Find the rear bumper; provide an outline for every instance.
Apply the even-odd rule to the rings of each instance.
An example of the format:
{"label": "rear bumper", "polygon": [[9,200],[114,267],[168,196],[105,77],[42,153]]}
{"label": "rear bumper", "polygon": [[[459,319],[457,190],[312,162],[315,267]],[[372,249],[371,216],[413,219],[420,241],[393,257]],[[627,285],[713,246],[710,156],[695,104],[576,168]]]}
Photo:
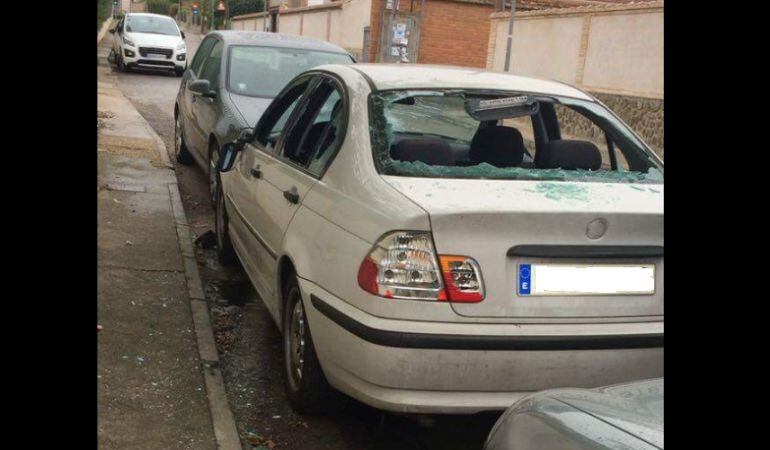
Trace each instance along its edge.
{"label": "rear bumper", "polygon": [[663,347],[663,334],[626,334],[592,335],[479,335],[421,333],[378,329],[370,327],[348,316],[311,293],[310,297],[313,307],[338,325],[359,338],[376,345],[401,348],[453,350],[470,350],[485,351],[512,350],[525,351],[598,350],[648,348]]}
{"label": "rear bumper", "polygon": [[318,357],[327,378],[332,386],[369,405],[391,411],[423,413],[471,413],[487,410],[502,410],[530,392],[559,387],[595,387],[663,375],[663,323],[523,325],[462,323],[443,323],[385,319],[367,314],[306,280],[299,280]]}

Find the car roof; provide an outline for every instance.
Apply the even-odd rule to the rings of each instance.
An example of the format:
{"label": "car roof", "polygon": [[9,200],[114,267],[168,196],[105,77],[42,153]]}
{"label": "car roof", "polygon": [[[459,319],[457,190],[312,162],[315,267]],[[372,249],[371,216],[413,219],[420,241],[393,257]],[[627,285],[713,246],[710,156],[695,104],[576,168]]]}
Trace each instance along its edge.
{"label": "car roof", "polygon": [[161,18],[168,19],[173,21],[174,19],[171,17],[167,15],[158,14],[150,13],[135,13],[131,12],[133,13],[127,13],[124,15],[129,16],[148,16]]}
{"label": "car roof", "polygon": [[524,92],[569,97],[594,101],[592,97],[580,90],[561,82],[515,75],[503,72],[498,72],[475,68],[464,67],[418,64],[398,64],[364,63],[351,66],[335,65],[328,65],[317,67],[333,71],[340,70],[344,67],[350,67],[365,75],[374,85],[379,90],[406,89],[423,89],[427,88],[442,89],[480,89]]}
{"label": "car roof", "polygon": [[341,47],[317,39],[301,36],[269,32],[246,31],[230,30],[220,30],[209,33],[221,37],[226,45],[248,45],[290,48],[348,54],[346,50]]}

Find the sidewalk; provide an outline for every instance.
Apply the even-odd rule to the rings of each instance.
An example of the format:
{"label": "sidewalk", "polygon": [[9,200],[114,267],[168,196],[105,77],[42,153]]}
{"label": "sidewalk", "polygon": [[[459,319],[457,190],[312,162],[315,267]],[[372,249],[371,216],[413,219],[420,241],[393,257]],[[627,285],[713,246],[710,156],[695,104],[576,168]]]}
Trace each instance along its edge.
{"label": "sidewalk", "polygon": [[225,396],[215,348],[192,249],[174,173],[162,141],[115,85],[109,67],[98,66],[98,181],[97,194],[98,210],[97,267],[98,323],[104,327],[98,336],[98,445],[100,449],[241,449],[233,419]]}

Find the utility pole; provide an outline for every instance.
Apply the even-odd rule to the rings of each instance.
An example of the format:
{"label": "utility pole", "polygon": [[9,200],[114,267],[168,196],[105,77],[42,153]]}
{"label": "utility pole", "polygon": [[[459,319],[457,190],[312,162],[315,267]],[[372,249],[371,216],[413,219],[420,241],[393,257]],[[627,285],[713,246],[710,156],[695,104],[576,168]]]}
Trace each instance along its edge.
{"label": "utility pole", "polygon": [[[504,71],[508,72],[510,68],[510,63],[512,48],[513,31],[515,10],[515,0],[510,0],[511,2],[510,22],[509,23],[507,39],[506,56],[505,62]],[[504,9],[504,3],[503,6]]]}
{"label": "utility pole", "polygon": [[199,5],[199,13],[198,13],[201,29],[201,35],[205,34],[204,28],[204,24],[206,0],[202,0]]}
{"label": "utility pole", "polygon": [[268,10],[268,1],[270,0],[263,0],[263,14],[264,12],[263,21],[263,32],[267,32],[268,16],[267,14]]}

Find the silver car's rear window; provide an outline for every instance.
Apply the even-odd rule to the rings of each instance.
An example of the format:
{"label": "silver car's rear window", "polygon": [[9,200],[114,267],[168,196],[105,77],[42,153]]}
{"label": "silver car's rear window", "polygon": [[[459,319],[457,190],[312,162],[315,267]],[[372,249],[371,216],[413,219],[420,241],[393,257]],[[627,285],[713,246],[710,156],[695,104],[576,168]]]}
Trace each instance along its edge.
{"label": "silver car's rear window", "polygon": [[[663,161],[610,111],[599,103],[571,98],[514,92],[494,92],[459,90],[413,90],[409,91],[382,91],[371,94],[369,101],[371,142],[378,172],[389,175],[440,178],[562,180],[661,184],[663,180]],[[523,101],[527,105],[509,107]]]}
{"label": "silver car's rear window", "polygon": [[272,98],[276,96],[286,84],[290,80],[300,73],[313,67],[326,64],[350,64],[354,62],[349,55],[341,53],[334,53],[301,49],[256,46],[234,45],[229,48],[228,90],[236,94],[255,97]]}

